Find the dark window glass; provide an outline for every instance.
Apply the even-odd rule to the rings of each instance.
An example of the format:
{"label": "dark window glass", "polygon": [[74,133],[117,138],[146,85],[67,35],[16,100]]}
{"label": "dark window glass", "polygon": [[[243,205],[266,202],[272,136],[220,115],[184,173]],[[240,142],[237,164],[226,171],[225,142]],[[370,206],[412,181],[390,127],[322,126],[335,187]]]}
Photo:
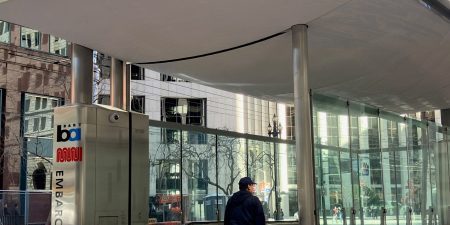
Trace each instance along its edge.
{"label": "dark window glass", "polygon": [[25,102],[24,108],[25,112],[28,112],[30,109],[30,99],[26,99]]}
{"label": "dark window glass", "polygon": [[173,76],[161,73],[160,75],[160,79],[161,81],[174,82],[190,82],[179,78],[177,78]]}
{"label": "dark window glass", "polygon": [[146,70],[135,65],[131,65],[131,80],[144,80],[145,71]]}
{"label": "dark window glass", "polygon": [[41,117],[41,121],[39,122],[41,122],[40,126],[40,130],[45,130],[46,124],[46,117]]}
{"label": "dark window glass", "polygon": [[[199,126],[206,126],[206,99],[197,99],[175,98],[162,98],[161,105],[161,121],[171,122]],[[192,132],[188,132],[187,139],[189,144],[207,144],[207,138],[206,134],[202,133]],[[173,134],[167,132],[165,141],[171,142]]]}
{"label": "dark window glass", "polygon": [[133,96],[131,102],[131,110],[137,112],[141,113],[145,113],[145,96]]}
{"label": "dark window glass", "polygon": [[36,97],[35,100],[35,110],[37,110],[41,108],[41,98],[40,97]]}
{"label": "dark window glass", "polygon": [[36,131],[38,131],[39,127],[39,122],[40,122],[39,118],[34,118],[33,121],[33,129],[34,133]]}
{"label": "dark window glass", "polygon": [[43,98],[42,101],[42,109],[46,109],[47,107],[47,98]]}

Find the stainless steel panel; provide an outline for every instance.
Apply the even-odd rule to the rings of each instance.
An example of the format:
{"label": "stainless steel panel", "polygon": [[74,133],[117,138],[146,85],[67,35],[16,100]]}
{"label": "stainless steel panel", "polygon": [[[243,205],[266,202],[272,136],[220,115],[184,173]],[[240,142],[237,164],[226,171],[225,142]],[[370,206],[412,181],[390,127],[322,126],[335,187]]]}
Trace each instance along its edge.
{"label": "stainless steel panel", "polygon": [[[130,211],[132,224],[140,225],[147,224],[148,210],[148,187],[149,183],[148,146],[148,116],[114,109],[108,106],[90,105],[77,105],[55,109],[54,170],[53,169],[52,224],[57,225],[63,224],[68,225],[113,223],[123,225],[128,224]],[[130,116],[132,114],[132,149],[130,155]],[[132,160],[132,176],[130,179],[130,156]],[[129,186],[131,182],[131,199],[129,199]],[[128,207],[131,201],[131,209]]]}
{"label": "stainless steel panel", "polygon": [[[95,197],[96,211],[114,211],[118,213],[115,215],[119,217],[119,224],[127,224],[128,219],[127,215],[128,211],[128,173],[129,169],[128,150],[129,137],[128,133],[128,115],[124,112],[116,112],[100,108],[97,109],[97,141],[95,165],[96,165],[95,174]],[[119,120],[115,123],[109,122],[110,113],[115,113],[119,116]]]}
{"label": "stainless steel panel", "polygon": [[72,71],[71,94],[72,104],[92,104],[92,99],[93,69],[93,53],[92,49],[87,48],[77,44],[72,44]]}
{"label": "stainless steel panel", "polygon": [[[86,199],[90,199],[92,193],[89,192],[89,188],[93,183],[91,178],[85,176],[85,171],[89,170],[92,166],[89,159],[93,157],[91,153],[95,152],[95,145],[92,144],[92,140],[95,140],[96,133],[91,124],[86,122],[96,122],[96,117],[89,116],[96,112],[94,107],[88,107],[70,106],[55,109],[54,154],[54,158],[52,176],[52,224],[58,225],[63,224],[73,225],[78,224],[89,224],[89,220],[84,220],[85,212],[93,211],[94,209],[91,204],[86,204]],[[67,149],[72,149],[76,148],[78,151],[75,158]]]}

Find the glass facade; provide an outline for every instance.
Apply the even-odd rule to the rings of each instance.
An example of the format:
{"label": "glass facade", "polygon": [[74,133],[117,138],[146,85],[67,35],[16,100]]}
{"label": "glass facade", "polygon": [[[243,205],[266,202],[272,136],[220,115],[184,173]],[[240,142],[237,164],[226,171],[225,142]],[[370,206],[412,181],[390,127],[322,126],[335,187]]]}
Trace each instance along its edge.
{"label": "glass facade", "polygon": [[[387,225],[412,224],[427,224],[431,221],[440,224],[447,224],[449,205],[449,172],[447,130],[430,122],[412,120],[365,105],[331,97],[315,94],[313,98],[313,121],[316,200],[319,224],[343,224],[345,219],[348,224],[380,224],[383,219]],[[181,131],[193,129],[179,124],[179,129],[168,129],[157,127],[150,128],[154,140],[161,141],[151,147],[150,154],[158,154],[153,159],[163,159],[172,163],[157,163],[158,167],[171,172],[159,172],[163,180],[170,180],[174,187],[169,190],[156,186],[162,182],[150,183],[150,199],[158,199],[158,194],[169,200],[163,210],[166,216],[150,215],[151,220],[158,222],[177,221],[181,222],[222,220],[227,199],[238,190],[237,182],[240,177],[249,176],[258,182],[256,193],[263,205],[267,220],[293,220],[298,219],[296,158],[295,145],[292,141],[283,141],[266,137],[250,137],[243,134],[230,133],[207,129],[203,132]],[[180,205],[183,217],[173,216],[172,208]],[[203,142],[194,142],[189,140],[192,135],[203,135]],[[171,140],[167,141],[166,133],[171,133]],[[156,166],[152,166],[150,171],[157,171]],[[159,153],[153,152],[153,148],[158,148]]]}
{"label": "glass facade", "polygon": [[[446,128],[424,121],[417,121],[364,105],[336,98],[314,94],[313,99],[313,127],[317,217],[320,224],[352,224],[380,224],[383,219],[389,225],[412,224],[449,224],[450,207],[449,178],[450,167],[448,142],[450,135]],[[257,182],[256,195],[261,201],[267,220],[298,220],[297,177],[295,141],[291,141],[172,123],[150,121],[149,132],[149,163],[150,167],[149,204],[149,222],[157,223],[168,222],[175,224],[199,221],[207,222],[223,220],[226,203],[229,197],[238,190],[238,182],[241,177],[249,176]],[[61,99],[31,94],[23,94],[23,131],[25,155],[24,168],[27,174],[24,185],[28,189],[37,189],[32,174],[38,164],[36,160],[43,162],[46,169],[51,171],[51,165],[44,162],[52,159],[51,140],[53,123],[52,108],[60,104]]]}
{"label": "glass facade", "polygon": [[[278,220],[285,219],[293,219],[298,210],[297,201],[295,147],[294,142],[266,137],[252,136],[225,131],[220,131],[202,128],[195,128],[203,131],[194,131],[188,126],[177,125],[178,129],[150,126],[150,204],[149,217],[152,222],[173,222],[212,221],[223,220],[226,203],[231,195],[239,190],[238,185],[239,178],[250,176],[258,183],[255,194],[261,200],[267,220],[275,220],[275,214],[278,214]],[[202,141],[192,141],[192,136],[202,136]],[[170,140],[166,137],[168,133],[172,134]]]}
{"label": "glass facade", "polygon": [[342,224],[345,219],[349,225],[351,220],[355,220],[355,224],[381,224],[381,219],[387,224],[439,224],[449,224],[450,207],[449,188],[450,183],[449,176],[448,139],[447,128],[440,127],[433,123],[424,121],[418,121],[403,117],[368,106],[348,101],[316,94],[313,98],[313,121],[315,157],[316,191],[316,203],[320,218],[320,224]]}

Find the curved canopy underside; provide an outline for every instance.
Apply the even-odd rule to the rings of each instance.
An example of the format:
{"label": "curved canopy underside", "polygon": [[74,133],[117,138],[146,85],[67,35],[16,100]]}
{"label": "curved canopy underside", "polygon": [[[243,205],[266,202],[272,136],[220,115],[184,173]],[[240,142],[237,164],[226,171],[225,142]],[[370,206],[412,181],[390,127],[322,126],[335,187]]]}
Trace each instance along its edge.
{"label": "curved canopy underside", "polygon": [[[71,1],[43,0],[33,4],[26,0],[10,0],[0,4],[0,19],[38,29],[134,63],[150,62],[180,58],[208,53],[245,44],[285,30],[296,24],[308,24],[311,88],[316,91],[352,99],[397,112],[412,112],[437,108],[450,108],[450,23],[433,12],[416,0],[332,0],[240,1],[236,0],[222,1],[198,0],[194,1],[138,0],[133,1],[107,0],[90,1],[86,0]],[[143,65],[148,68],[221,89],[273,100],[293,102],[291,35],[289,31],[284,34],[256,44],[210,56],[175,62]]]}

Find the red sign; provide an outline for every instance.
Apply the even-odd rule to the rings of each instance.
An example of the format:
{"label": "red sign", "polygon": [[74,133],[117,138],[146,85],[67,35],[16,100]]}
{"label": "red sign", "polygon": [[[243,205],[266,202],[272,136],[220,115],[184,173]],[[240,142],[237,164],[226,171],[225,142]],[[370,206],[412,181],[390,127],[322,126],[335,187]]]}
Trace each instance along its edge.
{"label": "red sign", "polygon": [[78,162],[82,161],[82,147],[65,147],[63,148],[57,148],[56,161],[59,162]]}

